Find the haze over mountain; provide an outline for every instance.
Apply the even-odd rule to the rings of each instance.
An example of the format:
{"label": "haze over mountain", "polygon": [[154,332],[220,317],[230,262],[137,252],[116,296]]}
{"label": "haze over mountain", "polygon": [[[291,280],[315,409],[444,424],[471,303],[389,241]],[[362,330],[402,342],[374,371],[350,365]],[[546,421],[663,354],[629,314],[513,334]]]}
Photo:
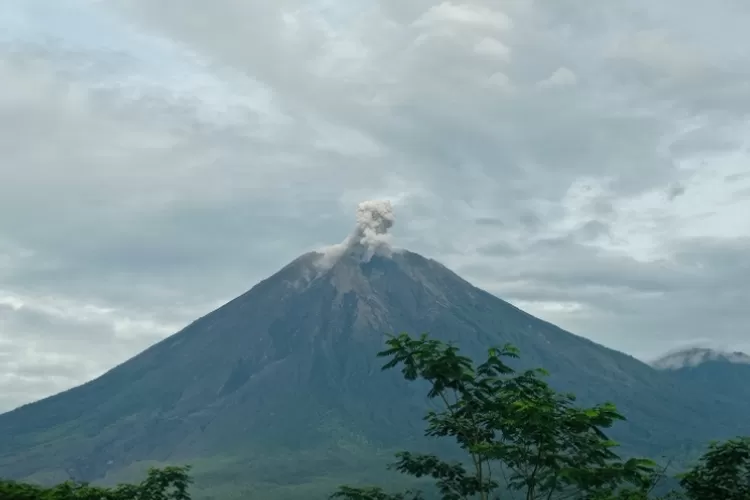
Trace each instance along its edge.
{"label": "haze over mountain", "polygon": [[356,229],[340,244],[303,255],[235,299],[89,383],[0,415],[0,476],[55,482],[71,476],[84,480],[115,480],[152,463],[195,463],[199,487],[252,485],[259,499],[293,486],[298,498],[316,498],[336,483],[380,473],[386,451],[421,445],[421,416],[426,404],[419,386],[406,384],[396,372],[382,373],[376,356],[388,332],[427,332],[439,339],[457,342],[470,356],[481,356],[489,346],[510,342],[521,349],[523,365],[544,367],[551,372],[553,386],[576,392],[584,403],[614,401],[630,419],[613,432],[626,453],[658,454],[664,452],[684,454],[710,440],[748,432],[750,400],[709,393],[680,381],[634,358],[572,334],[536,318],[474,286],[434,260],[390,246],[388,231],[395,219],[389,202],[365,202],[358,208]]}

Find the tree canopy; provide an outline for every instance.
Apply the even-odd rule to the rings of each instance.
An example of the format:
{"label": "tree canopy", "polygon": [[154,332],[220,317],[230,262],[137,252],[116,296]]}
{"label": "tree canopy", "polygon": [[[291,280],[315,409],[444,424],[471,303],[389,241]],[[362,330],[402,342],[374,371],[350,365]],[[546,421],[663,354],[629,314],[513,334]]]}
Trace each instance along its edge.
{"label": "tree canopy", "polygon": [[179,467],[153,468],[149,470],[146,478],[140,484],[123,484],[110,488],[96,486],[74,481],[67,481],[52,487],[46,487],[14,481],[0,481],[0,500],[190,500],[189,487],[192,481],[189,475],[190,466]]}
{"label": "tree canopy", "polygon": [[[506,359],[519,357],[519,352],[512,346],[489,348],[486,361],[477,366],[454,346],[429,338],[426,334],[416,339],[402,333],[387,340],[387,349],[378,355],[389,359],[382,369],[400,368],[405,380],[421,379],[429,384],[428,397],[441,403],[442,409],[426,414],[426,436],[453,439],[466,454],[465,461],[448,461],[433,454],[400,452],[392,468],[407,475],[433,478],[441,500],[520,498],[527,500],[646,500],[663,473],[654,461],[644,458],[621,458],[616,451],[617,445],[605,432],[624,417],[611,402],[589,407],[577,407],[574,395],[557,393],[545,382],[546,371],[539,369],[517,372],[506,363]],[[681,478],[685,498],[692,500],[750,500],[750,475],[748,471],[750,444],[746,438],[715,444],[696,467]],[[331,498],[346,500],[415,500],[424,498],[422,492],[410,491],[390,494],[377,487],[359,488],[343,485]],[[679,498],[681,494],[674,492],[668,498]]]}

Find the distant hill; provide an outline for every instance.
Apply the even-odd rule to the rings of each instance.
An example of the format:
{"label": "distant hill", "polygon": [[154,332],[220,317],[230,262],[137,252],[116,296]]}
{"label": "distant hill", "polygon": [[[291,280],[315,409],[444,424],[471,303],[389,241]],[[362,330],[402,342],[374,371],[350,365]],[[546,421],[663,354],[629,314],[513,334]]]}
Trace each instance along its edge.
{"label": "distant hill", "polygon": [[661,370],[682,371],[689,371],[694,368],[715,364],[739,366],[746,365],[750,365],[750,355],[740,352],[729,352],[705,348],[691,348],[673,352],[663,356],[652,363],[654,367]]}
{"label": "distant hill", "polygon": [[[630,420],[616,428],[613,436],[622,442],[624,452],[650,455],[687,453],[711,439],[750,433],[750,399],[741,383],[718,392],[709,384],[688,384],[691,371],[660,370],[540,320],[475,287],[439,263],[408,251],[371,255],[355,244],[332,259],[316,252],[303,255],[239,297],[89,383],[0,416],[0,476],[45,481],[126,479],[151,463],[194,463],[199,488],[243,493],[246,498],[322,498],[340,482],[365,480],[382,474],[382,466],[394,449],[419,447],[425,403],[421,388],[405,383],[396,372],[380,372],[381,361],[374,356],[383,347],[385,332],[429,332],[439,339],[455,341],[471,356],[482,356],[489,346],[510,342],[520,348],[524,365],[548,368],[553,386],[575,392],[585,404],[613,400]],[[716,370],[750,369],[750,364],[718,364]]]}
{"label": "distant hill", "polygon": [[671,353],[655,361],[652,366],[662,371],[677,384],[685,387],[696,388],[719,400],[730,399],[750,401],[750,355],[740,352],[730,352],[701,348],[692,348]]}

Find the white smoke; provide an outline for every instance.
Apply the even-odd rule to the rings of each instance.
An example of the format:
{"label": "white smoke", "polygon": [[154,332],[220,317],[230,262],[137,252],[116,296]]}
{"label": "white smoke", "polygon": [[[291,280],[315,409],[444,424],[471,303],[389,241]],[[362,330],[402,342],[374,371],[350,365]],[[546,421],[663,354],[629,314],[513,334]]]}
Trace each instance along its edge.
{"label": "white smoke", "polygon": [[392,203],[387,200],[369,200],[359,203],[356,213],[356,226],[353,232],[341,243],[327,247],[321,250],[322,256],[319,262],[319,267],[330,268],[344,255],[350,253],[358,255],[362,261],[368,261],[375,255],[390,256],[392,252],[391,241],[391,236],[388,232],[395,222]]}

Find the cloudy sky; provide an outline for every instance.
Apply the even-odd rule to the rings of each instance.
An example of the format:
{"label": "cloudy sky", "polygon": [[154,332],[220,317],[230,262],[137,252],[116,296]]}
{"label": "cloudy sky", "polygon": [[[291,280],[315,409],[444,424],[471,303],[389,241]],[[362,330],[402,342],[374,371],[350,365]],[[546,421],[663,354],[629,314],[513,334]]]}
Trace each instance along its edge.
{"label": "cloudy sky", "polygon": [[645,359],[681,346],[698,344],[750,351],[750,153],[748,149],[750,105],[750,3],[738,0],[593,2],[589,0],[211,0],[5,0],[0,3],[0,411],[87,381],[240,293],[305,251],[342,240],[352,227],[355,205],[363,199],[384,198],[395,202],[397,244],[439,260],[483,288],[569,330]]}

